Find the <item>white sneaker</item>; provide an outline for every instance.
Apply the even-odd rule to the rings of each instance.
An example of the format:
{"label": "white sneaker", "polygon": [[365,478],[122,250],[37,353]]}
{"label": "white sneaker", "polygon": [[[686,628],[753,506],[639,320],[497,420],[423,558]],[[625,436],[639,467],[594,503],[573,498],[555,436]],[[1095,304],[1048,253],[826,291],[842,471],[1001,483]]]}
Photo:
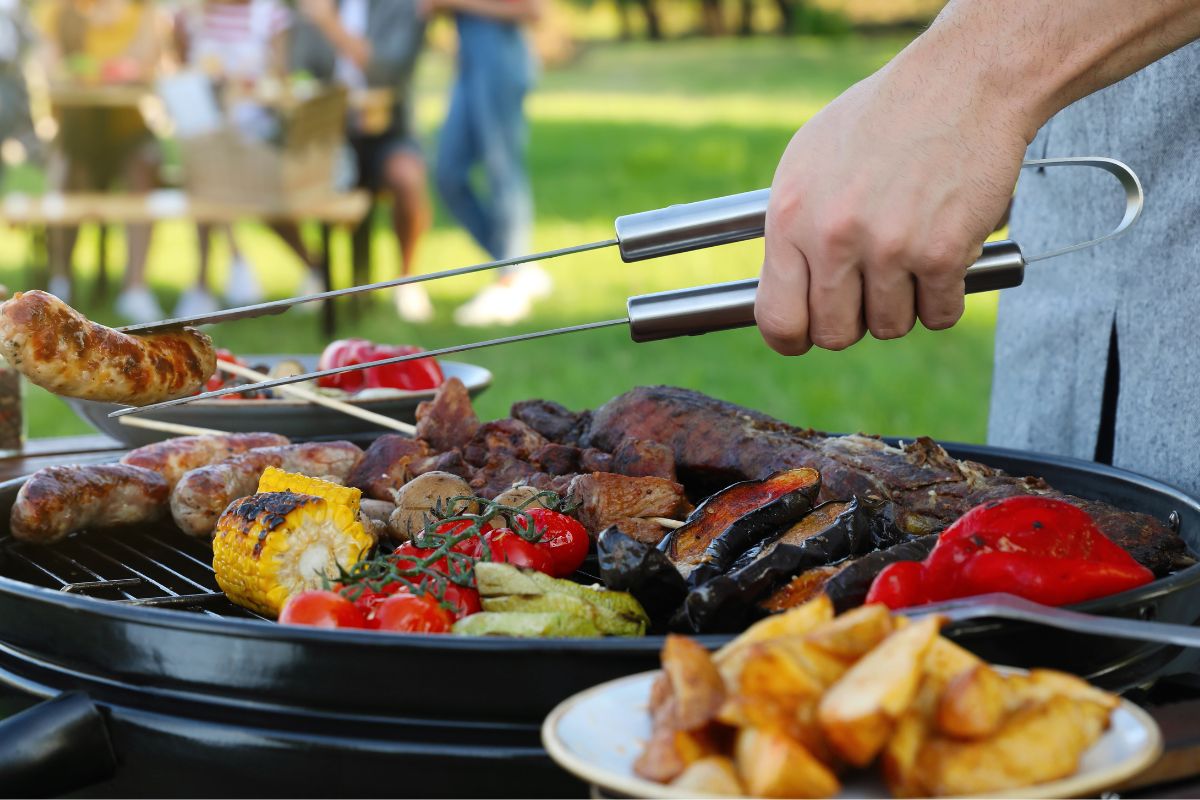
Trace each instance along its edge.
{"label": "white sneaker", "polygon": [[67,277],[55,275],[49,279],[48,292],[69,305],[71,301],[71,286],[70,281]]}
{"label": "white sneaker", "polygon": [[172,313],[174,318],[186,318],[214,313],[220,309],[220,305],[215,297],[205,289],[200,287],[195,287],[184,292],[180,297]]}
{"label": "white sneaker", "polygon": [[225,294],[226,302],[235,307],[254,304],[260,302],[263,297],[263,291],[250,265],[242,257],[236,257],[232,261],[228,283]]}
{"label": "white sneaker", "polygon": [[513,285],[526,293],[532,301],[550,296],[553,286],[553,280],[544,268],[537,264],[525,264],[517,268],[512,279]]}
{"label": "white sneaker", "polygon": [[527,317],[532,309],[530,295],[514,282],[501,283],[496,282],[479,292],[473,299],[456,309],[454,313],[454,321],[459,325],[467,327],[480,327],[498,325],[511,325]]}
{"label": "white sneaker", "polygon": [[409,284],[396,287],[394,297],[397,312],[401,319],[414,323],[422,323],[430,321],[433,317],[434,311],[428,295],[424,287],[419,284]]}
{"label": "white sneaker", "polygon": [[164,319],[165,315],[155,296],[148,288],[143,286],[137,288],[124,290],[118,298],[115,304],[115,309],[118,315],[135,324],[152,322]]}

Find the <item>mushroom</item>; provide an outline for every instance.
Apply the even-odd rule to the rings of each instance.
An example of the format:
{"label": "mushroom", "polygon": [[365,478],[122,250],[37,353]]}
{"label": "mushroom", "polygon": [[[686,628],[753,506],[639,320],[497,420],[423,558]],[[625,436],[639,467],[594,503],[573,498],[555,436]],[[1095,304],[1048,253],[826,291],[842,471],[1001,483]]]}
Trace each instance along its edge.
{"label": "mushroom", "polygon": [[471,487],[463,478],[446,472],[432,471],[417,476],[394,492],[396,507],[388,519],[388,529],[392,538],[398,541],[406,541],[421,530],[432,517],[431,510],[436,507],[448,515],[478,512],[478,505],[474,502],[461,501],[450,507],[450,498],[472,495]]}

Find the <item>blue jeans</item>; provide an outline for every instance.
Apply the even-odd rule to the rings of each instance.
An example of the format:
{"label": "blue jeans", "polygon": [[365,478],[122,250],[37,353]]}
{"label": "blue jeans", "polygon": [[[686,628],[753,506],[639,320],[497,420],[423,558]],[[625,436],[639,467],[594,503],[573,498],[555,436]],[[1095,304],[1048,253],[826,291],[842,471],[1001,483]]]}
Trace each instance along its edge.
{"label": "blue jeans", "polygon": [[[435,168],[435,181],[442,199],[450,212],[495,260],[528,253],[533,211],[532,197],[525,162],[528,131],[523,109],[524,97],[532,82],[532,59],[520,27],[462,13],[456,19],[459,38],[458,75],[453,88],[448,114],[440,135]],[[482,168],[487,193],[482,196],[471,186],[471,174],[477,164]]]}

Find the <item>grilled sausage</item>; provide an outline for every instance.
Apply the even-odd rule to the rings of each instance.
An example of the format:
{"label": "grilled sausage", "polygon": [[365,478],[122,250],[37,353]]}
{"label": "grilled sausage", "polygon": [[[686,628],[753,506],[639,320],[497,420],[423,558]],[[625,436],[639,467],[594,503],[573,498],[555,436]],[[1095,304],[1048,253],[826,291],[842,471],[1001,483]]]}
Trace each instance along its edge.
{"label": "grilled sausage", "polygon": [[103,528],[157,520],[165,515],[169,493],[166,480],[156,472],[136,466],[117,464],[82,466],[54,466],[37,471],[21,486],[11,511],[10,529],[14,537],[23,541],[46,544],[61,540],[71,533],[89,528]]}
{"label": "grilled sausage", "polygon": [[262,473],[270,466],[312,477],[322,477],[343,483],[364,456],[362,450],[349,442],[337,441],[260,448],[187,473],[177,483],[170,495],[171,514],[179,528],[190,535],[204,537],[211,535],[220,516],[231,502],[254,493]]}
{"label": "grilled sausage", "polygon": [[210,465],[257,448],[286,445],[290,443],[286,436],[269,433],[238,433],[238,434],[179,437],[145,446],[131,451],[122,458],[120,463],[142,467],[157,472],[166,479],[169,487],[173,489],[185,473],[197,468]]}
{"label": "grilled sausage", "polygon": [[90,321],[53,295],[40,291],[19,292],[0,306],[0,350],[12,366],[37,385],[61,396],[142,406],[196,393],[216,370],[216,356],[210,337],[192,328],[141,337],[127,335]]}

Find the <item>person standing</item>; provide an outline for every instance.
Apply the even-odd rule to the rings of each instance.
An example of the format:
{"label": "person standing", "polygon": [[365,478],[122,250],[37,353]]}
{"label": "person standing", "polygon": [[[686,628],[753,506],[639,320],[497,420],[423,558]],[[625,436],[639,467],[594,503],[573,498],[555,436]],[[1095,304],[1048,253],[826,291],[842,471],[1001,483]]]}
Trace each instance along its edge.
{"label": "person standing", "polygon": [[[431,220],[425,164],[414,129],[411,86],[415,64],[424,40],[425,22],[413,0],[299,0],[303,21],[293,34],[292,65],[324,81],[335,81],[353,91],[374,88],[388,89],[392,94],[390,120],[382,132],[370,132],[353,113],[347,138],[355,156],[359,185],[373,192],[386,191],[393,201],[393,224],[399,245],[402,276],[414,271],[419,243]],[[424,322],[432,318],[432,307],[423,285],[398,286],[394,295],[398,314],[408,322]]]}
{"label": "person standing", "polygon": [[[538,20],[543,11],[544,0],[424,0],[425,13],[454,13],[458,36],[457,77],[452,90],[449,110],[440,134],[434,180],[446,207],[493,259],[505,259],[529,253],[533,203],[526,167],[527,127],[523,101],[532,84],[536,66],[521,25]],[[457,324],[478,326],[515,323],[529,314],[533,300],[550,292],[550,278],[539,265],[503,269],[496,281],[454,312]],[[481,166],[488,187],[483,197],[471,186],[471,172]]]}

